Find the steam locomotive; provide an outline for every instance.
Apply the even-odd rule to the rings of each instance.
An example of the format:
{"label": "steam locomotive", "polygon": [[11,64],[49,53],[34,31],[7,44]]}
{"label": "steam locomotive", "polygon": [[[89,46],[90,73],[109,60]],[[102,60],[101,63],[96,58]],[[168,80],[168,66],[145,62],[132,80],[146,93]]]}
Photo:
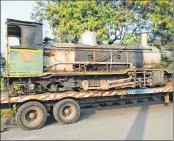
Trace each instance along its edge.
{"label": "steam locomotive", "polygon": [[[142,88],[162,86],[166,84],[169,80],[173,72],[171,72],[165,68],[158,68],[161,58],[160,50],[155,46],[149,46],[147,43],[147,33],[141,33],[141,45],[135,46],[107,45],[97,45],[95,41],[96,39],[91,32],[85,32],[83,35],[81,44],[63,43],[56,43],[43,42],[42,33],[42,24],[33,22],[15,20],[13,19],[7,19],[6,23],[7,27],[7,43],[6,47],[7,51],[7,55],[6,59],[7,65],[5,79],[6,88],[16,94],[44,93],[45,92],[58,92],[66,90],[86,91],[91,90],[104,90],[130,88]],[[18,37],[20,45],[16,46],[8,46],[8,37]]]}

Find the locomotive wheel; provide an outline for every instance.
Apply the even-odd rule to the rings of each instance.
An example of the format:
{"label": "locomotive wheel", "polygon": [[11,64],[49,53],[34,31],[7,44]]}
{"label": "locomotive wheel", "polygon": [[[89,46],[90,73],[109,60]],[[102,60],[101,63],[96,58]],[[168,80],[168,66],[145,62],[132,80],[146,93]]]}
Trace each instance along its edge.
{"label": "locomotive wheel", "polygon": [[68,124],[73,123],[77,121],[80,115],[80,107],[78,103],[74,100],[70,99],[65,99],[61,101],[56,104],[53,109],[53,113],[54,117],[58,122],[58,123],[63,124]]}
{"label": "locomotive wheel", "polygon": [[109,89],[109,85],[106,80],[101,80],[100,83],[100,87],[104,90],[108,90]]}
{"label": "locomotive wheel", "polygon": [[83,80],[82,83],[82,88],[87,91],[89,88],[89,84],[88,80]]}
{"label": "locomotive wheel", "polygon": [[47,111],[46,109],[41,103],[37,102],[28,102],[24,104],[18,109],[16,116],[16,120],[19,126],[25,130],[35,130],[40,128],[45,124],[47,117]]}

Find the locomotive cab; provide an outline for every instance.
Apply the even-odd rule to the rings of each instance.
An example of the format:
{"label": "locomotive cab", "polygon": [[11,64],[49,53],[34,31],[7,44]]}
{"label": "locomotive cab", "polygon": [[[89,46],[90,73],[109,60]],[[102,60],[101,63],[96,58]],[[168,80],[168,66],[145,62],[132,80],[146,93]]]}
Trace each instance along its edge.
{"label": "locomotive cab", "polygon": [[20,45],[16,46],[10,46],[12,47],[23,48],[40,49],[38,48],[42,49],[42,39],[43,41],[42,24],[40,23],[30,22],[26,21],[22,21],[11,19],[7,19],[6,23],[7,27],[7,36],[10,37],[15,37],[19,39]]}
{"label": "locomotive cab", "polygon": [[[6,35],[6,44],[7,60],[6,62],[8,67],[7,68],[6,75],[9,77],[16,76],[20,76],[27,77],[31,75],[35,76],[40,75],[43,73],[43,58],[42,39],[42,24],[38,23],[23,21],[16,20],[12,19],[7,19],[6,24],[7,28]],[[10,39],[15,39],[19,40],[17,45],[13,45],[14,41]]]}

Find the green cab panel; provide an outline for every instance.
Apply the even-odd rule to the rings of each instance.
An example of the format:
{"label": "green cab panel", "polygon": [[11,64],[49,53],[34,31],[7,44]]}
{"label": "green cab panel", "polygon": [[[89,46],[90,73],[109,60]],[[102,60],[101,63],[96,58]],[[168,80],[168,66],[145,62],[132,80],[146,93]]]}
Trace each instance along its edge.
{"label": "green cab panel", "polygon": [[21,49],[17,48],[19,49],[10,49],[10,74],[16,74],[21,75],[19,74],[26,75],[39,75],[43,73],[43,50],[41,49],[34,50],[28,49]]}

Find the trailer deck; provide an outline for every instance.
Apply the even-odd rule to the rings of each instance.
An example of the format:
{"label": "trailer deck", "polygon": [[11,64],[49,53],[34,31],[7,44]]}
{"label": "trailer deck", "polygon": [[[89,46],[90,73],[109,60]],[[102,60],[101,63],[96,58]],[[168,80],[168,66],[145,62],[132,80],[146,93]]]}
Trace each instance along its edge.
{"label": "trailer deck", "polygon": [[140,98],[141,100],[144,97],[155,95],[155,96],[164,97],[164,101],[165,103],[169,103],[170,102],[169,98],[169,94],[172,94],[173,90],[173,87],[171,82],[169,82],[166,86],[162,87],[155,88],[137,89],[128,89],[108,91],[88,91],[76,92],[72,91],[57,93],[49,93],[39,94],[20,96],[1,96],[0,102],[1,106],[1,108],[6,105],[12,105],[10,106],[13,110],[12,106],[16,104],[16,121],[19,126],[25,130],[33,130],[41,128],[45,123],[47,119],[47,113],[48,113],[54,117],[58,123],[64,124],[68,124],[76,122],[79,118],[81,109],[80,106],[83,105],[86,100],[92,101],[93,104],[97,104],[99,102],[108,102],[108,100],[112,101],[116,101],[119,99],[123,99],[119,97],[124,97],[136,99],[136,96]]}
{"label": "trailer deck", "polygon": [[57,93],[50,93],[38,94],[22,96],[10,97],[6,96],[2,96],[0,100],[0,104],[11,103],[19,103],[32,100],[47,101],[56,100],[60,100],[66,98],[78,98],[78,99],[94,97],[114,96],[121,95],[128,95],[145,94],[153,94],[168,93],[173,92],[173,90],[172,83],[170,82],[164,87],[151,88],[141,89],[129,89],[123,90],[105,91],[86,91],[78,92],[72,91]]}

